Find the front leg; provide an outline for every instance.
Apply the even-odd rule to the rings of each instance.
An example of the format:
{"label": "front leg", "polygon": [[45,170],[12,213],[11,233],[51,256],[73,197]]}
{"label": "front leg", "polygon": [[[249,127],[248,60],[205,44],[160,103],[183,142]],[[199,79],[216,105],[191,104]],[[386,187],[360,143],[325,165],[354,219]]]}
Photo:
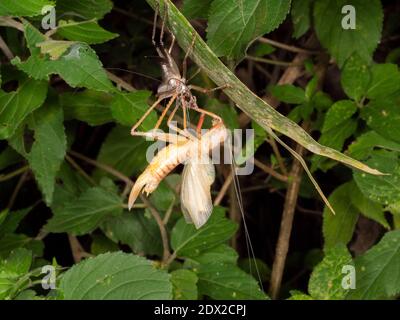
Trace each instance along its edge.
{"label": "front leg", "polygon": [[158,140],[174,144],[185,142],[188,140],[185,136],[182,136],[178,134],[166,133],[159,130],[153,130],[146,132],[142,132],[132,131],[131,134],[133,136],[140,136],[149,138],[154,140]]}

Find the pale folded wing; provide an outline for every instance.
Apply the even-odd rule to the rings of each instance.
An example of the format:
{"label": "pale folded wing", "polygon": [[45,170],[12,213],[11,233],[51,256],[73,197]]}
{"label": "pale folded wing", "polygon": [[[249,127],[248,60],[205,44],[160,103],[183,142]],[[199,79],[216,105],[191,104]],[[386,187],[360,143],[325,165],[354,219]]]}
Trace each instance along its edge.
{"label": "pale folded wing", "polygon": [[212,212],[213,208],[211,194],[211,186],[215,179],[215,169],[210,159],[207,157],[206,161],[199,162],[197,161],[188,160],[184,168],[182,176],[181,197],[181,206],[186,222],[193,223],[197,229],[206,223]]}

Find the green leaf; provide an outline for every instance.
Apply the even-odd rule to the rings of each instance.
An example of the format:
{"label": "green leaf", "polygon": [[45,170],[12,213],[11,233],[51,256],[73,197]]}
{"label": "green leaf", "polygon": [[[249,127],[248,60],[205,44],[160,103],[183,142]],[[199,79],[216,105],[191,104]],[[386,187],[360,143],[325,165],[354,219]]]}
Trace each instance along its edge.
{"label": "green leaf", "polygon": [[48,80],[49,75],[54,74],[58,74],[72,87],[84,87],[100,91],[112,92],[116,91],[108,77],[95,51],[86,44],[82,43],[72,43],[66,52],[65,52],[56,60],[52,60],[47,56],[42,56],[37,45],[47,40],[45,36],[27,22],[25,22],[25,35],[31,55],[26,61],[22,62],[19,57],[13,58],[12,63],[27,74],[36,79]]}
{"label": "green leaf", "polygon": [[30,17],[35,16],[42,14],[42,8],[46,6],[54,6],[56,1],[48,0],[26,0],[22,1],[8,0],[2,0],[0,4],[0,16],[13,16],[15,17],[26,16]]}
{"label": "green leaf", "polygon": [[198,289],[200,294],[210,297],[216,300],[232,300],[249,299],[253,300],[268,299],[264,292],[260,289],[256,280],[252,277],[234,265],[220,262],[201,265],[196,270],[198,277]]}
{"label": "green leaf", "polygon": [[110,108],[110,104],[112,103],[113,99],[111,95],[106,93],[90,90],[84,90],[86,91],[75,93],[65,93],[60,95],[60,104],[63,106],[66,120],[77,119],[88,123],[93,126],[101,125],[113,121],[113,119]]}
{"label": "green leaf", "polygon": [[355,103],[349,100],[341,100],[334,103],[329,109],[325,117],[324,124],[323,123],[322,133],[324,133],[331,129],[343,124],[347,119],[350,119],[353,114],[357,111],[357,107]]}
{"label": "green leaf", "polygon": [[371,200],[364,196],[357,186],[353,180],[351,183],[351,199],[352,203],[359,211],[362,214],[366,217],[376,221],[377,222],[387,229],[391,228],[390,227],[385,217],[384,213],[384,209],[381,204],[375,202]]}
{"label": "green leaf", "polygon": [[30,121],[34,130],[34,135],[35,141],[32,146],[28,159],[31,168],[33,172],[47,204],[51,204],[53,198],[54,188],[56,176],[64,159],[66,152],[66,137],[64,132],[63,119],[63,113],[61,108],[56,105],[49,105],[37,111],[31,115]]}
{"label": "green leaf", "polygon": [[356,29],[344,29],[342,26],[342,20],[346,20],[346,14],[342,14],[342,8],[350,2],[346,0],[319,0],[315,2],[313,16],[314,14],[314,26],[318,37],[323,46],[328,49],[329,53],[336,59],[339,66],[342,66],[346,60],[356,51],[364,61],[369,61],[380,40],[383,21],[383,11],[379,0],[372,0],[367,2],[363,0],[352,0],[350,5],[354,6],[356,14]]}
{"label": "green leaf", "polygon": [[368,126],[374,130],[385,138],[400,142],[400,129],[399,125],[400,117],[400,99],[396,100],[392,98],[382,98],[370,101],[367,106],[362,109],[361,117],[367,122]]}
{"label": "green leaf", "polygon": [[197,287],[198,276],[193,271],[182,269],[171,272],[171,282],[173,286],[173,300],[197,300],[198,296]]}
{"label": "green leaf", "polygon": [[352,258],[345,245],[338,245],[327,250],[324,258],[321,263],[317,265],[311,275],[308,287],[309,293],[314,299],[323,300],[343,300],[349,290],[343,288],[342,282],[345,275],[342,271],[344,266],[353,266]]}
{"label": "green leaf", "polygon": [[256,278],[257,280],[259,277],[261,282],[265,282],[269,281],[271,274],[271,270],[268,266],[263,260],[255,258],[246,258],[238,260],[238,265],[242,270]]}
{"label": "green leaf", "polygon": [[107,217],[122,214],[122,201],[118,195],[102,188],[98,187],[92,187],[85,191],[78,198],[66,203],[64,207],[53,210],[54,216],[50,219],[45,227],[47,231],[56,233],[67,232],[78,235],[89,233],[98,227]]}
{"label": "green leaf", "polygon": [[0,225],[0,237],[8,233],[14,233],[17,228],[19,224],[22,220],[29,212],[29,211],[33,208],[29,207],[24,209],[8,212],[4,219]]}
{"label": "green leaf", "polygon": [[306,101],[305,93],[303,89],[290,84],[286,84],[288,85],[281,85],[272,87],[271,92],[273,96],[274,96],[281,101],[287,103],[296,104],[300,104]]}
{"label": "green leaf", "polygon": [[6,272],[15,276],[21,276],[25,274],[29,271],[32,261],[32,252],[24,248],[18,248],[10,252],[10,253],[6,260],[0,261],[0,272]]}
{"label": "green leaf", "polygon": [[207,40],[210,47],[217,56],[224,56],[237,61],[243,58],[250,43],[256,38],[277,28],[284,20],[290,8],[290,0],[252,0],[232,2],[231,0],[214,0],[211,5],[207,33]]}
{"label": "green leaf", "polygon": [[215,113],[219,115],[223,120],[225,125],[228,129],[233,130],[239,128],[238,115],[234,107],[233,107],[228,104],[221,103],[221,101],[217,99],[209,99],[207,102],[207,110]]}
{"label": "green leaf", "polygon": [[[357,128],[357,121],[353,119],[347,119],[340,124],[322,133],[322,134],[318,142],[323,145],[333,148],[337,150],[342,150],[344,144],[347,138],[348,138],[354,134]],[[337,163],[329,159],[319,156],[312,156],[312,170],[319,168],[326,171]]]}
{"label": "green leaf", "polygon": [[207,250],[230,239],[237,229],[237,225],[231,221],[225,218],[225,214],[223,209],[219,207],[215,207],[210,218],[204,226],[197,230],[192,224],[187,224],[185,220],[182,217],[173,228],[171,238],[171,243],[172,247],[176,252],[178,256],[191,257],[197,256],[203,251]]}
{"label": "green leaf", "polygon": [[119,248],[117,244],[113,242],[106,237],[102,235],[93,235],[92,238],[91,248],[90,252],[94,255],[97,255],[105,253],[110,252],[118,251]]}
{"label": "green leaf", "polygon": [[14,134],[18,127],[29,114],[41,106],[46,99],[48,86],[46,82],[29,79],[22,82],[16,91],[6,93],[0,89],[0,140],[9,138]]}
{"label": "green leaf", "polygon": [[[320,137],[319,142],[323,145],[333,148],[337,150],[341,150],[346,139],[350,137],[356,130],[357,126],[357,122],[351,118],[357,110],[355,103],[349,100],[340,100],[333,104],[328,110],[325,117],[321,132],[323,133]],[[336,163],[320,156],[312,156],[312,171],[319,167],[323,170],[327,170]]]}
{"label": "green leaf", "polygon": [[5,210],[4,208],[1,212],[0,210],[0,229],[2,225],[8,215],[9,211],[9,210],[7,207]]}
{"label": "green leaf", "polygon": [[183,14],[188,18],[186,19],[193,19],[200,18],[204,19],[208,18],[208,12],[210,7],[213,0],[204,0],[200,1],[196,0],[184,0],[183,6],[182,9]]}
{"label": "green leaf", "polygon": [[57,0],[57,4],[56,9],[58,14],[62,14],[67,15],[73,13],[74,16],[78,15],[85,19],[93,19],[95,18],[100,19],[104,17],[104,15],[112,10],[113,5],[112,1],[108,0],[98,0],[94,1],[90,0]]}
{"label": "green leaf", "polygon": [[[117,93],[111,105],[111,109],[112,115],[117,122],[125,126],[133,126],[143,115],[147,110],[149,106],[147,102],[151,92],[142,90],[144,91],[137,91],[129,93]],[[153,110],[149,115],[143,122],[139,128],[141,130],[148,131],[154,128],[154,126],[157,120],[157,115]]]}
{"label": "green leaf", "polygon": [[287,299],[289,300],[315,300],[312,297],[300,291],[296,290],[291,290],[290,293],[291,294],[290,298]]}
{"label": "green leaf", "polygon": [[400,229],[386,233],[378,244],[373,247],[364,254],[355,259],[356,273],[356,288],[350,291],[346,299],[358,299],[362,300],[379,299],[388,299],[396,297],[400,292],[400,275],[399,271],[400,259]]}
{"label": "green leaf", "polygon": [[119,36],[118,34],[110,32],[104,29],[98,25],[97,21],[93,20],[90,21],[76,22],[72,20],[67,22],[61,20],[57,29],[57,34],[69,40],[73,41],[77,41],[84,42],[88,44],[97,44],[106,42]]}
{"label": "green leaf", "polygon": [[0,170],[2,170],[8,167],[21,161],[22,159],[20,155],[12,148],[9,146],[7,146],[0,154]]}
{"label": "green leaf", "polygon": [[370,70],[369,69],[368,64],[363,61],[357,53],[356,53],[347,59],[345,64],[342,70],[341,79],[341,84],[347,96],[358,102],[366,94],[371,78]]}
{"label": "green leaf", "polygon": [[[150,144],[143,137],[134,137],[130,135],[130,129],[122,126],[117,126],[112,129],[102,146],[97,160],[100,162],[111,166],[125,175],[130,176],[135,173],[141,172],[148,164],[146,157],[146,152]],[[96,171],[96,175],[104,175],[104,172]]]}
{"label": "green leaf", "polygon": [[36,44],[37,47],[40,48],[41,53],[45,55],[47,54],[49,55],[51,60],[57,60],[76,42],[67,41],[51,40],[47,40]]}
{"label": "green leaf", "polygon": [[87,259],[75,265],[64,274],[60,282],[60,289],[65,300],[163,300],[172,298],[172,287],[170,281],[170,276],[165,271],[156,269],[152,266],[151,262],[141,257],[121,252],[103,254],[96,257]]}
{"label": "green leaf", "polygon": [[2,272],[0,272],[0,300],[9,299],[9,294],[15,282],[15,280],[9,278],[9,274]]}
{"label": "green leaf", "polygon": [[238,258],[238,254],[234,249],[226,244],[221,244],[211,248],[207,250],[196,256],[185,259],[185,266],[192,267],[198,266],[200,264],[206,264],[210,263],[217,262],[225,263],[235,265]]}
{"label": "green leaf", "polygon": [[400,72],[397,65],[388,63],[386,64],[375,64],[371,67],[371,71],[372,77],[367,93],[367,97],[370,99],[385,98],[399,90],[400,90]]}
{"label": "green leaf", "polygon": [[121,215],[116,217],[111,217],[106,220],[102,227],[106,235],[115,242],[120,242],[129,246],[133,252],[142,254],[162,256],[162,245],[160,231],[156,221],[151,216],[138,212],[129,213],[125,212]]}
{"label": "green leaf", "polygon": [[328,249],[333,247],[340,243],[346,245],[351,240],[358,217],[358,211],[351,201],[352,187],[352,183],[345,183],[337,188],[329,197],[328,199],[337,214],[333,215],[329,208],[325,207],[323,213],[323,224],[324,248]]}
{"label": "green leaf", "polygon": [[373,201],[386,205],[392,204],[400,201],[400,166],[398,160],[398,154],[394,152],[390,152],[383,150],[378,151],[374,151],[371,158],[365,163],[372,165],[388,175],[380,176],[374,176],[355,171],[353,173],[354,178],[362,193],[368,198]]}
{"label": "green leaf", "polygon": [[[175,191],[171,189],[170,185],[165,181],[161,181],[156,190],[151,194],[150,199],[150,200],[153,205],[157,209],[162,212],[166,212],[168,210],[172,203],[174,203],[177,197]],[[178,175],[170,175],[172,176],[168,176],[168,178],[172,177],[176,177],[178,181],[175,185],[181,181],[181,177]]]}
{"label": "green leaf", "polygon": [[356,159],[366,159],[371,155],[374,148],[381,148],[385,149],[390,150],[400,151],[400,144],[390,140],[386,139],[374,131],[368,131],[368,132],[358,137],[356,141],[351,144],[348,149],[349,155]]}
{"label": "green leaf", "polygon": [[26,246],[32,240],[23,234],[8,233],[6,234],[0,238],[0,257],[6,257],[9,255],[12,250],[22,247]]}
{"label": "green leaf", "polygon": [[311,23],[311,12],[312,8],[313,0],[292,0],[291,16],[294,28],[293,37],[297,39],[303,35],[309,30]]}

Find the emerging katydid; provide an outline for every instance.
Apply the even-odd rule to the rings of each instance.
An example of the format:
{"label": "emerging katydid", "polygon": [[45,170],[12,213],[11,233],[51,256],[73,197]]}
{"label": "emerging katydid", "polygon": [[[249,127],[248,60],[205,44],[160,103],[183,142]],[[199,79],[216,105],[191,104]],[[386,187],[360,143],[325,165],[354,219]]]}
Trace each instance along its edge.
{"label": "emerging katydid", "polygon": [[215,178],[215,174],[214,167],[209,156],[210,151],[217,147],[227,139],[228,132],[223,122],[219,117],[215,116],[213,123],[213,127],[208,131],[199,137],[185,130],[181,130],[169,123],[169,127],[179,133],[178,135],[157,132],[153,131],[147,132],[135,132],[134,135],[150,137],[156,139],[169,142],[169,145],[160,150],[145,170],[136,181],[130,193],[128,205],[130,210],[131,209],[141,191],[151,194],[163,179],[179,164],[185,163],[183,174],[181,190],[181,207],[185,218],[188,223],[194,223],[196,228],[200,228],[208,219],[212,211],[212,202],[210,188]]}

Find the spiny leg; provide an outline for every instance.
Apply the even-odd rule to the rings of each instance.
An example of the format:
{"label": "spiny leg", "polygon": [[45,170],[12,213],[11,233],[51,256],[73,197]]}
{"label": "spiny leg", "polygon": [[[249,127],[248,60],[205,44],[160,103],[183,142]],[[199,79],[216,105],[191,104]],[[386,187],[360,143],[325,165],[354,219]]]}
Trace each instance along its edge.
{"label": "spiny leg", "polygon": [[164,43],[163,41],[165,26],[166,21],[167,17],[167,12],[168,10],[166,1],[163,1],[163,14],[161,30],[160,35],[160,44],[163,48],[164,47]]}
{"label": "spiny leg", "polygon": [[275,134],[271,128],[267,127],[267,131],[271,136],[273,138],[294,156],[300,163],[308,176],[319,194],[327,207],[330,209],[333,214],[335,214],[335,212],[329,201],[324,194],[322,190],[319,186],[317,182],[312,175],[303,157],[285,143]]}
{"label": "spiny leg", "polygon": [[228,84],[224,84],[226,85],[216,87],[214,88],[209,89],[200,87],[201,86],[192,85],[188,85],[189,89],[207,94],[218,90],[221,90],[229,88],[231,86]]}
{"label": "spiny leg", "polygon": [[132,133],[131,132],[132,136],[138,136],[147,137],[153,139],[175,144],[179,142],[183,142],[187,141],[187,137],[185,136],[181,136],[177,134],[166,133],[158,131],[152,131],[154,130],[147,132],[136,132],[136,131]]}
{"label": "spiny leg", "polygon": [[131,131],[131,135],[136,130],[147,117],[150,113],[164,98],[162,97],[158,99],[145,113],[132,128]]}
{"label": "spiny leg", "polygon": [[157,0],[155,8],[155,12],[153,22],[152,38],[152,42],[155,47],[157,47],[155,40],[155,36],[156,32],[157,21],[159,9],[159,3]]}
{"label": "spiny leg", "polygon": [[163,111],[161,115],[156,124],[155,129],[159,129],[157,128],[161,125],[162,121],[170,107],[171,107],[173,103],[176,99],[178,95],[178,93],[175,93],[171,98],[167,105]]}
{"label": "spiny leg", "polygon": [[179,128],[172,123],[173,118],[179,108],[179,105],[176,105],[174,109],[170,115],[167,121],[167,124],[170,129],[175,131],[176,132],[189,139],[193,140],[194,138],[186,129],[186,128],[183,130]]}
{"label": "spiny leg", "polygon": [[192,109],[195,110],[195,111],[201,113],[199,114],[207,115],[216,120],[219,122],[222,122],[222,118],[217,115],[214,113],[201,108],[197,106],[196,107]]}
{"label": "spiny leg", "polygon": [[185,54],[182,64],[182,76],[185,80],[186,79],[187,73],[187,60],[194,46],[196,37],[196,33],[195,33],[192,40],[191,44]]}

